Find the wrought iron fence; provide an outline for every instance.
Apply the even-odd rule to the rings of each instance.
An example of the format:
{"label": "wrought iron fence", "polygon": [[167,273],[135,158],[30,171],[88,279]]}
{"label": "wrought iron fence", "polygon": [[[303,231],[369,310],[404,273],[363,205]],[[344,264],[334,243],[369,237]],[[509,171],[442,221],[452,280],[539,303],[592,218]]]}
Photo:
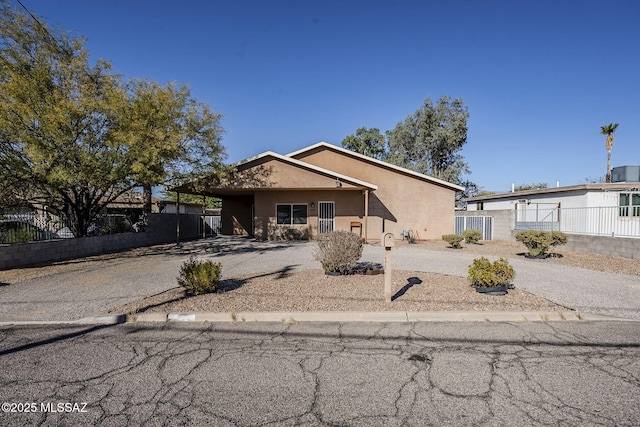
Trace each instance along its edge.
{"label": "wrought iron fence", "polygon": [[570,234],[577,234],[620,237],[640,238],[640,212],[624,207],[611,206],[613,207],[564,208],[545,208],[517,209],[515,229],[520,230],[532,229],[550,231],[555,230]]}
{"label": "wrought iron fence", "polygon": [[[24,243],[31,241],[38,241],[69,238],[74,238],[70,220],[61,215],[54,215],[45,211],[31,211],[29,212],[14,212],[0,213],[0,244]],[[97,216],[88,228],[88,235],[94,235],[113,234],[127,232],[144,231],[144,222],[139,221],[132,223],[126,215],[116,214],[106,214]]]}

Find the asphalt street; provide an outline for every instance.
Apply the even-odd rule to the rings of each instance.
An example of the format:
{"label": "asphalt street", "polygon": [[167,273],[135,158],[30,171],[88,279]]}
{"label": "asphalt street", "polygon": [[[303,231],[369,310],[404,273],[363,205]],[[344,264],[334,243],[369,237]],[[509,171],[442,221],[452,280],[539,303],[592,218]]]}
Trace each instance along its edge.
{"label": "asphalt street", "polygon": [[[175,245],[162,245],[98,257],[74,260],[41,269],[24,269],[19,277],[11,271],[0,271],[0,322],[23,321],[68,321],[105,314],[112,308],[177,287],[176,279],[181,264],[192,255],[216,259],[222,263],[223,278],[233,278],[241,275],[271,273],[287,269],[316,269],[320,267],[313,255],[315,244],[311,242],[261,242],[240,238],[216,238]],[[546,263],[542,260],[526,260],[514,258],[510,260],[517,272],[515,286],[580,312],[640,320],[640,282],[637,277],[581,269]],[[468,266],[477,255],[463,251],[444,252],[427,250],[417,245],[398,246],[392,250],[393,268],[455,275],[466,277]],[[362,261],[384,263],[384,250],[379,246],[365,245]]]}
{"label": "asphalt street", "polygon": [[362,426],[497,425],[631,426],[640,425],[640,334],[636,322],[610,322],[427,323],[129,323],[117,325],[15,326],[0,328],[0,426],[49,425],[154,426],[163,425],[267,426],[320,425]]}

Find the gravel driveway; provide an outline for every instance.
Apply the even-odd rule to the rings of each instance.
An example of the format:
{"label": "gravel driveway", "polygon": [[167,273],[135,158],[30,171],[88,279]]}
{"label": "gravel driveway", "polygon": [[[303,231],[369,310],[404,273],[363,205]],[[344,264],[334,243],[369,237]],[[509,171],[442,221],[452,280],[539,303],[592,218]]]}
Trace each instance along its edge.
{"label": "gravel driveway", "polygon": [[[74,260],[43,267],[0,271],[0,321],[39,320],[73,320],[107,313],[110,309],[177,287],[176,278],[180,265],[192,255],[216,259],[223,263],[223,278],[294,270],[319,269],[319,263],[313,259],[314,243],[304,242],[258,242],[243,238],[218,237],[213,239],[185,243],[179,247],[172,244],[137,249],[120,253]],[[562,305],[581,311],[640,320],[640,276],[601,272],[552,263],[547,260],[527,260],[514,255],[510,260],[517,272],[514,284],[518,287]],[[466,277],[466,268],[478,254],[470,250],[448,251],[431,250],[420,245],[400,245],[392,250],[393,268]],[[365,245],[362,261],[384,263],[384,250],[378,246]]]}

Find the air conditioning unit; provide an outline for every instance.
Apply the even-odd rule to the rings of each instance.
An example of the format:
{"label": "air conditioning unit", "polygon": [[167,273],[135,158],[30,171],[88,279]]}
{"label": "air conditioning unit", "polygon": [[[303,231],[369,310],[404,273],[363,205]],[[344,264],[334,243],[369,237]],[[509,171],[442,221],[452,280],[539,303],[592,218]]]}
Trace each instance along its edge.
{"label": "air conditioning unit", "polygon": [[613,168],[611,174],[611,182],[640,182],[640,166],[622,166]]}

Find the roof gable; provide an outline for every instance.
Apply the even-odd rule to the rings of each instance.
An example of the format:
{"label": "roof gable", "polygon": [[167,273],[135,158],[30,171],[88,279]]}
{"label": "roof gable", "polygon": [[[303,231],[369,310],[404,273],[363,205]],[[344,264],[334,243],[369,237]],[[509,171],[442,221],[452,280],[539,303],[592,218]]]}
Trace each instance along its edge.
{"label": "roof gable", "polygon": [[310,152],[317,150],[327,150],[342,156],[353,158],[380,167],[418,179],[448,188],[455,191],[464,191],[464,187],[420,173],[367,156],[324,142],[319,142],[312,145],[288,154],[286,156],[295,159],[299,158]]}
{"label": "roof gable", "polygon": [[[374,184],[323,168],[292,158],[268,151],[244,160],[232,165],[237,172],[235,188],[334,188],[338,187],[347,188],[362,188],[372,190],[379,188]],[[260,172],[255,172],[257,167]],[[278,167],[273,167],[278,163]]]}

